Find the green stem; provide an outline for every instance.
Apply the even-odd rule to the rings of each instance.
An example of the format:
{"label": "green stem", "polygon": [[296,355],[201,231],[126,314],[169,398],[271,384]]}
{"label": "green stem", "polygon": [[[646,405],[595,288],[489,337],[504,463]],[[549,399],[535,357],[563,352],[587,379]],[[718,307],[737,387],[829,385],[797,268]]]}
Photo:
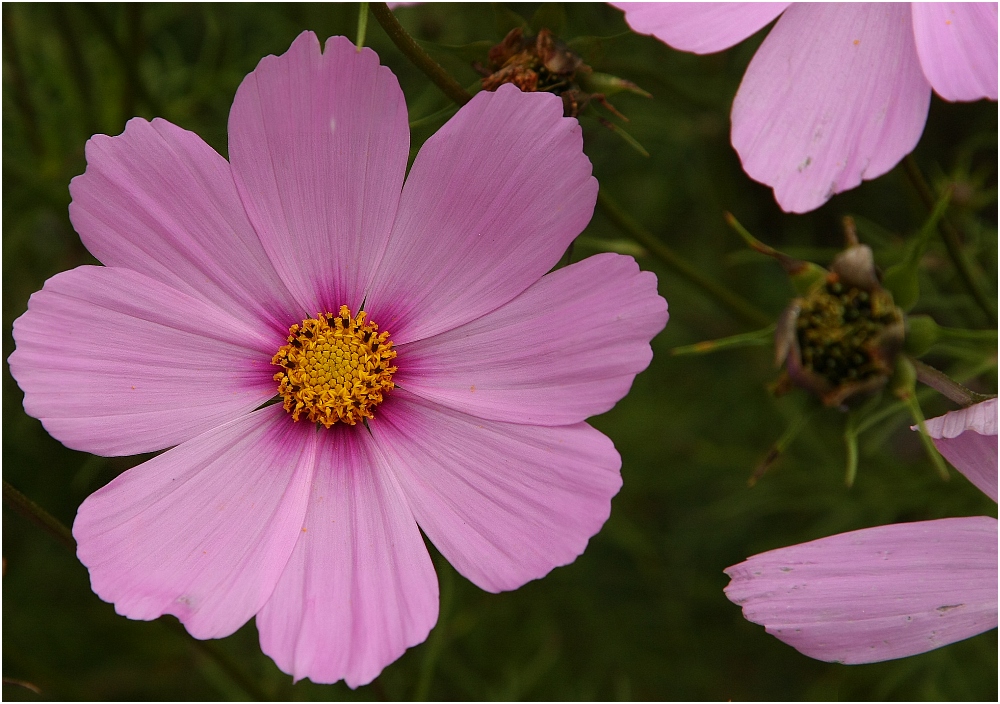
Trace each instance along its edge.
{"label": "green stem", "polygon": [[404,29],[384,2],[374,2],[369,5],[372,14],[393,42],[407,58],[408,58],[435,83],[449,99],[460,105],[464,105],[473,97],[433,59],[428,55]]}
{"label": "green stem", "polygon": [[729,312],[743,321],[757,327],[766,326],[772,323],[769,317],[720,284],[705,275],[641,225],[617,205],[603,188],[599,192],[597,204],[604,214],[617,226],[623,230],[658,259],[690,283],[698,287]]}
{"label": "green stem", "polygon": [[800,414],[794,418],[782,436],[774,443],[765,456],[757,465],[748,480],[748,486],[752,488],[787,449],[802,430],[819,409],[818,407]]}
{"label": "green stem", "polygon": [[254,701],[269,701],[273,699],[242,673],[240,669],[227,657],[219,651],[217,647],[208,642],[196,639],[191,636],[180,622],[172,619],[157,619],[158,622],[179,636],[186,639],[190,645],[216,664],[223,673],[227,676]]}
{"label": "green stem", "polygon": [[[70,530],[56,518],[4,480],[3,485],[3,502],[16,512],[52,536],[61,544],[75,554],[76,550],[76,542]],[[264,701],[271,699],[241,672],[239,668],[213,646],[190,636],[182,625],[177,621],[161,619],[157,621],[177,633],[182,634],[192,646],[216,663],[236,684],[255,700]]]}
{"label": "green stem", "polygon": [[46,532],[75,554],[76,550],[76,542],[70,530],[57,519],[33,501],[27,497],[3,479],[3,501],[14,511]]}
{"label": "green stem", "polygon": [[848,418],[844,434],[847,456],[845,483],[848,489],[852,487],[857,475],[859,454],[858,451],[858,437],[853,416]]}
{"label": "green stem", "polygon": [[996,345],[998,337],[998,331],[993,329],[975,330],[938,326],[938,330],[941,340],[948,341],[991,342]]}
{"label": "green stem", "polygon": [[[979,306],[988,316],[992,320],[997,319],[997,311],[995,306],[980,289],[973,275],[972,270],[962,250],[961,238],[957,230],[946,216],[940,220],[938,227],[947,250],[963,282]],[[929,211],[933,211],[938,200],[924,177],[911,153],[905,157],[903,161],[906,173],[921,199]]]}
{"label": "green stem", "polygon": [[357,27],[357,37],[356,42],[357,52],[360,53],[365,44],[366,33],[369,10],[369,2],[359,2],[359,13]]}
{"label": "green stem", "polygon": [[915,394],[907,394],[901,399],[909,409],[912,417],[919,429],[919,438],[941,479],[945,481],[949,481],[949,472],[947,466],[933,442],[926,428],[924,416]]}
{"label": "green stem", "polygon": [[447,621],[451,606],[454,587],[454,576],[451,565],[439,565],[437,571],[440,581],[441,588],[440,595],[440,606],[438,622],[428,638],[425,655],[421,665],[414,697],[414,701],[427,701],[433,679],[434,671],[443,647],[447,628]]}
{"label": "green stem", "polygon": [[938,370],[915,358],[910,358],[911,363],[916,371],[918,381],[932,388],[959,405],[968,406],[987,400],[993,397],[975,392],[965,387]]}
{"label": "green stem", "polygon": [[3,41],[4,71],[10,78],[13,89],[13,96],[14,104],[21,113],[24,123],[26,141],[38,157],[42,156],[44,152],[44,147],[38,125],[37,114],[25,78],[19,50],[16,41],[16,33],[14,28],[15,18],[14,10],[9,7],[4,10],[2,17],[2,31]]}

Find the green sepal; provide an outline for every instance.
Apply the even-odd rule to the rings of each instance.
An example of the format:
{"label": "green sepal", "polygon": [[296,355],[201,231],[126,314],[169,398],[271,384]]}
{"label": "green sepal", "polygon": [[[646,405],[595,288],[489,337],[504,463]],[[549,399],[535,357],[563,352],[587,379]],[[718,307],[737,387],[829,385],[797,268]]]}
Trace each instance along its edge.
{"label": "green sepal", "polygon": [[775,324],[752,332],[744,333],[720,339],[705,341],[689,345],[676,347],[671,350],[671,355],[680,355],[703,354],[729,349],[737,348],[772,345],[774,341]]}
{"label": "green sepal", "polygon": [[724,216],[727,223],[746,243],[753,250],[776,259],[789,276],[791,282],[797,294],[801,296],[808,293],[825,280],[829,272],[815,263],[795,259],[759,241],[730,213],[726,212]]}
{"label": "green sepal", "polygon": [[576,77],[580,85],[588,93],[599,93],[608,97],[626,91],[648,98],[653,97],[649,93],[634,83],[610,74],[595,72],[588,74],[582,73]]}
{"label": "green sepal", "polygon": [[930,347],[941,339],[941,329],[933,319],[925,315],[907,316],[904,349],[906,353],[916,357],[924,355]]}

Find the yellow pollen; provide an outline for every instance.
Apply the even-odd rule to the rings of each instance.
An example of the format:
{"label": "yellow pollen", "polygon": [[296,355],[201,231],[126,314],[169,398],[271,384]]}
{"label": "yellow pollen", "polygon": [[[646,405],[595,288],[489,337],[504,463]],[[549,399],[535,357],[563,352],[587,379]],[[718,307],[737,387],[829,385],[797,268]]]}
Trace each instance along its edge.
{"label": "yellow pollen", "polygon": [[396,357],[387,330],[379,333],[377,324],[365,322],[366,314],[363,310],[353,319],[348,306],[341,306],[339,314],[321,313],[289,328],[288,344],[282,346],[272,359],[272,364],[283,368],[272,377],[279,383],[278,392],[284,399],[284,408],[297,422],[304,413],[309,421],[330,427],[338,421],[354,425],[366,418],[374,418],[373,409],[383,401],[385,394],[395,388],[391,378],[397,368],[389,363]]}

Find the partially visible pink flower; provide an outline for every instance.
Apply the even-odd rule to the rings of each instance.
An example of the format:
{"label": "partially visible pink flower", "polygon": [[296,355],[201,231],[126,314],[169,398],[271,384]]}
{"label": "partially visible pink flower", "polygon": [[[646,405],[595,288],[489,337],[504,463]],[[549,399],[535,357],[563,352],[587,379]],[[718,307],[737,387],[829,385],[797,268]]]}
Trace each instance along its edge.
{"label": "partially visible pink flower", "polygon": [[583,421],[614,406],[652,357],[649,341],[667,322],[667,303],[656,293],[656,279],[628,257],[604,253],[547,274],[591,218],[598,190],[576,120],[564,118],[561,99],[508,86],[478,94],[422,146],[404,180],[410,144],[405,101],[396,79],[372,51],[335,36],[322,52],[316,35],[305,31],[282,57],[266,56],[237,90],[229,119],[229,162],[194,134],[162,120],[132,119],[119,137],[97,135],[86,144],[87,171],[71,182],[70,218],[86,246],[105,266],[84,266],[52,277],[15,323],[10,369],[25,393],[25,410],[70,448],[108,456],[171,449],[119,476],[82,502],[72,530],[95,592],[127,617],[146,620],[173,613],[197,639],[227,636],[255,616],[263,651],[293,677],[360,686],[426,636],[438,617],[438,583],[421,530],[460,573],[489,592],[513,589],[575,559],[609,516],[611,498],[621,486],[619,457],[610,440]]}
{"label": "partially visible pink flower", "polygon": [[[872,663],[922,653],[997,628],[998,526],[995,518],[979,516],[887,525],[845,533],[759,554],[725,571],[732,579],[725,591],[729,599],[742,607],[745,617],[804,654],[817,659],[848,664]],[[928,421],[928,432],[954,465],[996,501],[997,493],[997,400],[993,399]]]}
{"label": "partially visible pink flower", "polygon": [[626,20],[635,31],[653,35],[676,49],[708,54],[733,46],[781,15],[748,66],[732,107],[732,142],[749,176],[773,188],[778,203],[785,211],[802,213],[817,208],[834,195],[886,173],[917,145],[926,121],[931,89],[949,101],[998,99],[997,3],[625,3],[610,3],[626,12]]}
{"label": "partially visible pink flower", "polygon": [[928,420],[925,425],[927,432],[942,455],[977,487],[994,501],[998,501],[998,399],[992,399]]}

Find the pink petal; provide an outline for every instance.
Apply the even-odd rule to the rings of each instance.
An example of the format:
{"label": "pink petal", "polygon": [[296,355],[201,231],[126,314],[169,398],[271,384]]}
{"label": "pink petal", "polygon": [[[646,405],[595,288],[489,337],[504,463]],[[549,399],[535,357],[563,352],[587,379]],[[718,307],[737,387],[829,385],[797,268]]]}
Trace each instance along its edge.
{"label": "pink petal", "polygon": [[299,310],[275,271],[248,220],[234,184],[229,164],[198,136],[161,119],[149,123],[139,118],[131,119],[120,136],[95,135],[86,145],[87,171],[71,181],[70,217],[87,249],[105,265],[133,269],[239,317],[260,321],[287,334],[288,320],[300,320]]}
{"label": "pink petal", "polygon": [[915,146],[924,128],[931,92],[917,60],[908,4],[850,3],[816,4],[794,4],[780,18],[752,60],[737,93],[732,110],[732,142],[749,176],[774,188],[776,200],[788,212],[806,212],[820,206],[835,194],[886,173]]}
{"label": "pink petal", "polygon": [[409,647],[424,641],[438,616],[438,586],[434,569],[415,521],[392,474],[383,470],[373,455],[371,438],[366,429],[337,426],[327,431],[321,430],[316,474],[313,483],[306,520],[291,557],[270,599],[257,617],[262,650],[296,680],[306,677],[317,683],[333,683],[343,678],[351,688],[367,684]]}
{"label": "pink petal", "polygon": [[925,76],[937,93],[948,101],[968,101],[986,98],[998,100],[998,9],[996,3],[977,2],[963,3],[929,3],[913,2],[913,29],[918,53]]}
{"label": "pink petal", "polygon": [[230,156],[236,183],[249,215],[281,277],[311,313],[320,308],[336,312],[344,303],[357,313],[369,279],[383,251],[395,215],[410,145],[406,106],[396,78],[369,48],[357,53],[354,44],[342,36],[328,39],[324,54],[314,33],[302,32],[283,56],[266,56],[239,86],[229,118]]}
{"label": "pink petal", "polygon": [[421,529],[457,570],[477,585],[491,592],[513,589],[542,576],[555,567],[570,563],[585,550],[589,538],[600,530],[610,513],[610,501],[620,488],[620,459],[609,439],[586,424],[550,427],[504,423],[478,419],[428,402],[397,388],[370,425],[373,438],[385,458],[386,470],[395,476]]}
{"label": "pink petal", "polygon": [[624,11],[626,22],[637,33],[652,35],[676,49],[702,54],[717,52],[733,46],[754,34],[781,14],[791,3],[751,2],[718,3],[654,2],[610,2],[612,6]]}
{"label": "pink petal", "polygon": [[189,439],[221,423],[246,414],[276,393],[270,357],[284,340],[276,332],[262,330],[164,284],[127,269],[85,266],[55,276],[30,298],[27,312],[15,321],[13,335],[18,347],[9,359],[11,372],[25,393],[24,405],[27,414],[40,419],[49,432],[69,447],[104,455],[126,455],[162,449]]}
{"label": "pink petal", "polygon": [[508,83],[495,92],[480,92],[421,147],[407,179],[389,246],[366,302],[372,320],[391,332],[397,344],[436,334],[474,319],[513,299],[550,269],[591,219],[598,189],[589,160],[582,151],[582,133],[577,120],[563,117],[562,101],[549,93],[523,93]]}
{"label": "pink petal", "polygon": [[950,412],[940,417],[929,419],[926,423],[927,432],[942,455],[974,484],[994,501],[998,500],[998,452],[997,399],[994,398],[960,410]]}
{"label": "pink petal", "polygon": [[985,517],[967,517],[882,526],[850,532],[760,554],[725,571],[733,579],[725,591],[730,600],[742,606],[745,617],[809,657],[848,664],[871,663],[925,652],[997,627],[997,519]]}
{"label": "pink petal", "polygon": [[453,330],[400,347],[395,383],[411,392],[481,418],[547,425],[572,424],[606,411],[628,392],[635,375],[647,367],[653,355],[648,342],[664,327],[668,316],[666,301],[657,295],[655,274],[640,271],[632,258],[613,254],[601,254],[547,275],[517,298],[493,312]]}
{"label": "pink petal", "polygon": [[103,600],[114,603],[118,613],[133,619],[152,620],[165,613],[177,616],[193,636],[204,639],[230,635],[258,611],[269,597],[290,556],[304,521],[314,463],[316,434],[314,428],[291,423],[279,405],[273,405],[204,434],[128,471],[86,499],[80,508],[72,531],[78,543],[78,558],[89,568],[92,588]]}

